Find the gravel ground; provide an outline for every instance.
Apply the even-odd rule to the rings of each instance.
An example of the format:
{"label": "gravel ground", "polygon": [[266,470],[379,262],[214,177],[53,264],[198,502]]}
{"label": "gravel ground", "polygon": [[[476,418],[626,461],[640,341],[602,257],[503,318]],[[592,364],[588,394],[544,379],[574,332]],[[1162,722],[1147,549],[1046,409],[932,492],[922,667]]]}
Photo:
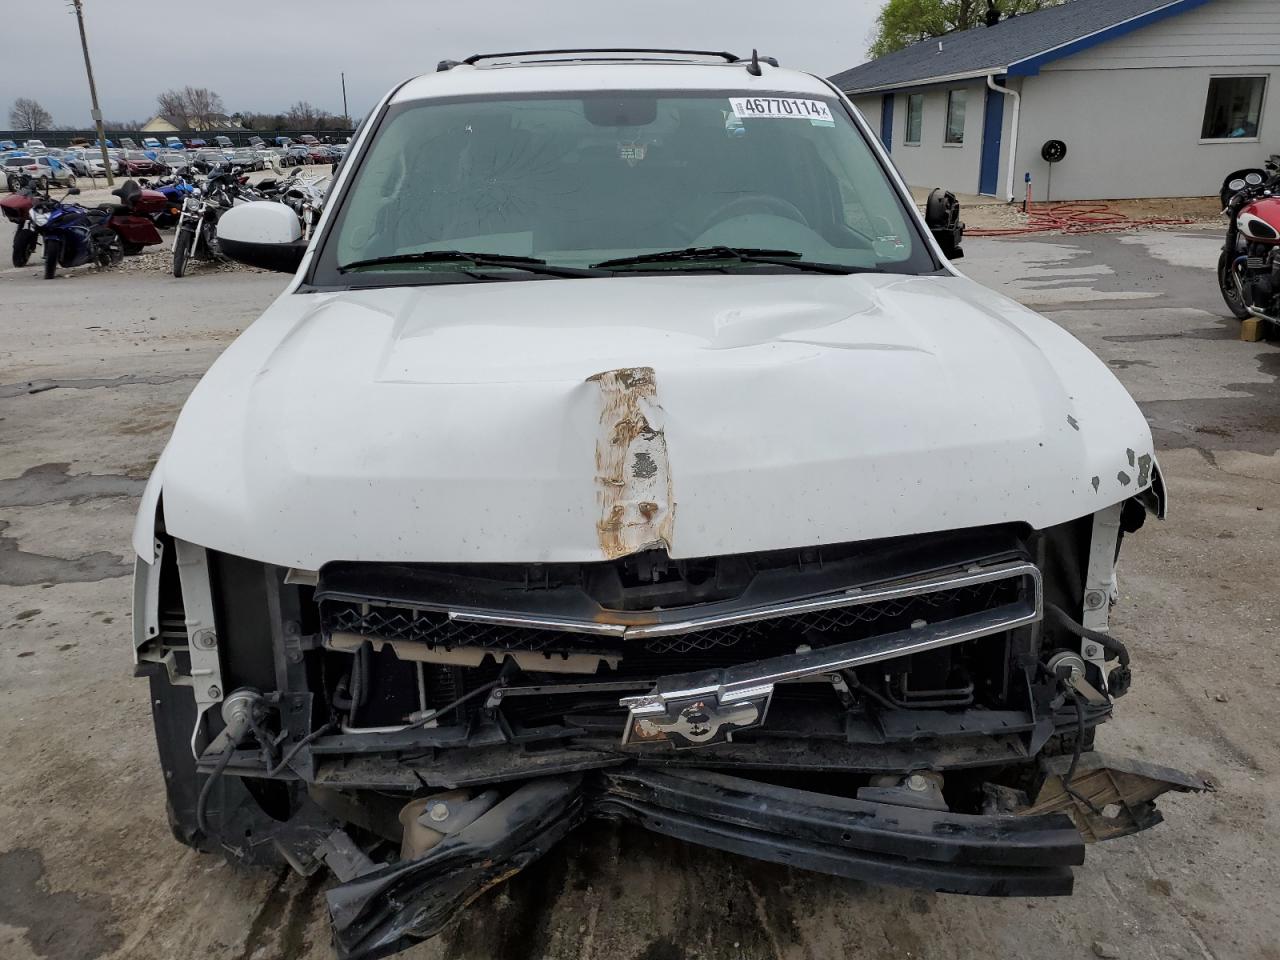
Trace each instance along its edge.
{"label": "gravel ground", "polygon": [[[1274,872],[1280,857],[1280,751],[1274,733],[1280,720],[1280,610],[1269,573],[1280,565],[1280,394],[1280,350],[1268,343],[1242,344],[1216,296],[1214,233],[1165,231],[1112,236],[968,241],[963,266],[978,279],[1038,307],[1097,351],[1133,392],[1151,421],[1172,495],[1172,517],[1127,540],[1115,626],[1135,652],[1136,685],[1100,736],[1100,748],[1202,772],[1219,785],[1212,795],[1165,797],[1166,825],[1092,850],[1069,900],[979,900],[885,889],[746,861],[601,823],[584,829],[538,864],[480,900],[439,938],[405,953],[406,960],[541,958],[602,960],[826,960],[830,958],[1089,958],[1100,954],[1156,960],[1277,960],[1280,955]],[[176,281],[160,270],[72,271],[46,283],[33,270],[0,269],[0,956],[8,960],[163,960],[186,955],[232,960],[329,957],[320,880],[233,868],[180,847],[168,835],[145,683],[130,677],[129,533],[137,496],[187,393],[211,361],[283,288],[281,275],[204,273]]]}

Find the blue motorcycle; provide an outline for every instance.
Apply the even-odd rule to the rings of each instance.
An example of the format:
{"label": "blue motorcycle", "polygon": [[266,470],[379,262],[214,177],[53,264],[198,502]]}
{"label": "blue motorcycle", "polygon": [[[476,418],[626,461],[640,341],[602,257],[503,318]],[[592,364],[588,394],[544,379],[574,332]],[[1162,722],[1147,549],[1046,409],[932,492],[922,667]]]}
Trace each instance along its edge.
{"label": "blue motorcycle", "polygon": [[142,187],[156,191],[164,195],[166,201],[163,211],[149,215],[157,227],[166,228],[178,223],[186,198],[197,191],[184,174],[180,173],[167,178],[149,182],[145,179],[139,183]]}
{"label": "blue motorcycle", "polygon": [[109,211],[100,209],[92,210],[78,204],[66,202],[66,197],[80,194],[79,189],[72,187],[60,200],[46,196],[35,203],[30,210],[29,219],[39,236],[44,248],[44,278],[53,279],[59,266],[69,268],[93,262],[103,268],[119,263],[123,258],[124,252],[119,235],[107,225],[112,215]]}

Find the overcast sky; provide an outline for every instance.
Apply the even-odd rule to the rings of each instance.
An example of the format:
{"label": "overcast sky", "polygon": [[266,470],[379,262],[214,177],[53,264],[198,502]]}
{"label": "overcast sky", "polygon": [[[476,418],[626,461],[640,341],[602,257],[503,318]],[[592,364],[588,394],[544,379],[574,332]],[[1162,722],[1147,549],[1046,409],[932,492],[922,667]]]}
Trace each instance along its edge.
{"label": "overcast sky", "polygon": [[[221,95],[228,112],[247,110],[274,112],[302,99],[338,114],[342,108],[339,72],[346,72],[350,113],[361,118],[395,82],[433,70],[437,61],[482,52],[591,45],[725,49],[746,56],[754,45],[786,66],[827,75],[862,62],[881,0],[645,0],[629,3],[610,0],[495,0],[455,3],[427,0],[223,0],[211,5],[182,0],[85,0],[87,30],[104,118],[111,120],[145,120],[154,113],[157,92],[186,84],[209,87]],[[7,18],[9,35],[0,62],[0,124],[7,124],[7,112],[16,96],[39,99],[59,125],[89,126],[90,106],[75,21],[65,0],[4,0],[22,8],[19,19]]]}

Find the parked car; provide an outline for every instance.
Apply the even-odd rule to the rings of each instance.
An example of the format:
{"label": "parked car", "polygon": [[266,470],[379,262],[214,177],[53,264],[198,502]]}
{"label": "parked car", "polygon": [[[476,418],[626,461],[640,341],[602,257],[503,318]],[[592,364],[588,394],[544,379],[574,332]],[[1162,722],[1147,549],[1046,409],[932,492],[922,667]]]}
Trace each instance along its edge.
{"label": "parked car", "polygon": [[196,150],[204,148],[208,145],[205,140],[200,138],[191,138],[184,141],[183,142],[186,148],[190,150]]}
{"label": "parked car", "polygon": [[[102,159],[100,150],[94,149],[75,148],[68,151],[64,161],[70,165],[77,176],[95,178],[105,176],[105,166]],[[112,172],[118,172],[118,164],[113,161]]]}
{"label": "parked car", "polygon": [[132,138],[126,137],[119,137],[119,143],[120,147],[128,151],[135,151],[140,149],[137,144]]}
{"label": "parked car", "polygon": [[257,171],[264,169],[264,163],[260,155],[251,148],[245,147],[230,151],[230,161],[246,170]]}
{"label": "parked car", "polygon": [[287,136],[277,136],[274,140],[277,146],[287,148],[292,145],[293,142],[291,138]]}
{"label": "parked car", "polygon": [[300,134],[297,138],[298,142],[305,144],[308,146],[313,146],[319,144],[320,142],[314,135],[306,134]]}
{"label": "parked car", "polygon": [[44,156],[29,156],[17,158],[8,158],[5,162],[5,172],[7,184],[11,193],[15,188],[18,176],[25,174],[31,177],[42,189],[51,184],[75,186],[76,176],[71,166],[54,157]]}
{"label": "parked car", "polygon": [[43,141],[39,139],[29,139],[24,142],[24,147],[28,152],[43,151],[45,150],[45,145]]}
{"label": "parked car", "polygon": [[0,153],[9,151],[18,150],[18,144],[12,140],[0,140]]}
{"label": "parked car", "polygon": [[221,150],[206,149],[189,153],[193,160],[211,166],[222,166],[227,165],[230,161],[226,154]]}
{"label": "parked car", "polygon": [[126,150],[123,155],[119,172],[124,175],[133,177],[157,175],[167,173],[168,166],[149,156],[145,152],[137,150]]}
{"label": "parked car", "polygon": [[187,148],[181,139],[175,136],[167,136],[165,139],[165,147],[172,150],[184,150]]}
{"label": "parked car", "polygon": [[158,151],[163,149],[163,146],[158,138],[152,137],[145,137],[142,141],[142,147],[146,150]]}
{"label": "parked car", "polygon": [[159,161],[171,170],[178,170],[187,167],[190,161],[189,157],[186,151],[171,150],[166,150],[159,155]]}
{"label": "parked car", "polygon": [[454,64],[398,87],[377,107],[310,243],[285,204],[257,201],[225,211],[217,224],[222,254],[296,276],[195,386],[143,495],[135,532],[134,653],[148,677],[172,832],[189,845],[247,863],[335,869],[341,881],[325,893],[338,958],[384,956],[439,931],[458,909],[544,853],[589,816],[614,817],[697,844],[866,881],[977,895],[1065,895],[1088,840],[1134,833],[1159,823],[1154,797],[1206,784],[1178,771],[1093,752],[1096,732],[1134,680],[1129,648],[1109,628],[1119,546],[1166,507],[1150,426],[1111,370],[1057,325],[958,273],[958,209],[923,220],[877,136],[835,86],[762,59],[584,53],[568,63]]}
{"label": "parked car", "polygon": [[286,155],[291,165],[303,165],[311,162],[311,148],[302,144],[291,144],[287,150]]}
{"label": "parked car", "polygon": [[213,145],[224,150],[235,150],[235,145],[229,137],[225,135],[218,135],[213,137]]}

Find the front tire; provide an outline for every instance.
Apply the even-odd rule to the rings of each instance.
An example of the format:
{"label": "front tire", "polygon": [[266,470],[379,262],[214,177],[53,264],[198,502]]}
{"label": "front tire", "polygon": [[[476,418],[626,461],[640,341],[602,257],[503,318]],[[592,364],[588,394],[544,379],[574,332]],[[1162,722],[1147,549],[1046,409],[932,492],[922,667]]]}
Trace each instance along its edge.
{"label": "front tire", "polygon": [[55,277],[58,266],[58,261],[61,251],[62,241],[52,238],[46,238],[44,242],[44,279],[49,280]]}
{"label": "front tire", "polygon": [[35,249],[37,242],[37,236],[35,232],[27,227],[16,231],[14,236],[12,256],[13,266],[17,268],[25,267]]}
{"label": "front tire", "polygon": [[1236,318],[1243,321],[1252,317],[1242,298],[1232,270],[1232,258],[1228,251],[1224,249],[1220,256],[1218,267],[1218,279],[1221,293],[1226,304]]}
{"label": "front tire", "polygon": [[194,239],[194,228],[182,227],[179,231],[174,243],[172,269],[174,278],[182,278],[186,272]]}

